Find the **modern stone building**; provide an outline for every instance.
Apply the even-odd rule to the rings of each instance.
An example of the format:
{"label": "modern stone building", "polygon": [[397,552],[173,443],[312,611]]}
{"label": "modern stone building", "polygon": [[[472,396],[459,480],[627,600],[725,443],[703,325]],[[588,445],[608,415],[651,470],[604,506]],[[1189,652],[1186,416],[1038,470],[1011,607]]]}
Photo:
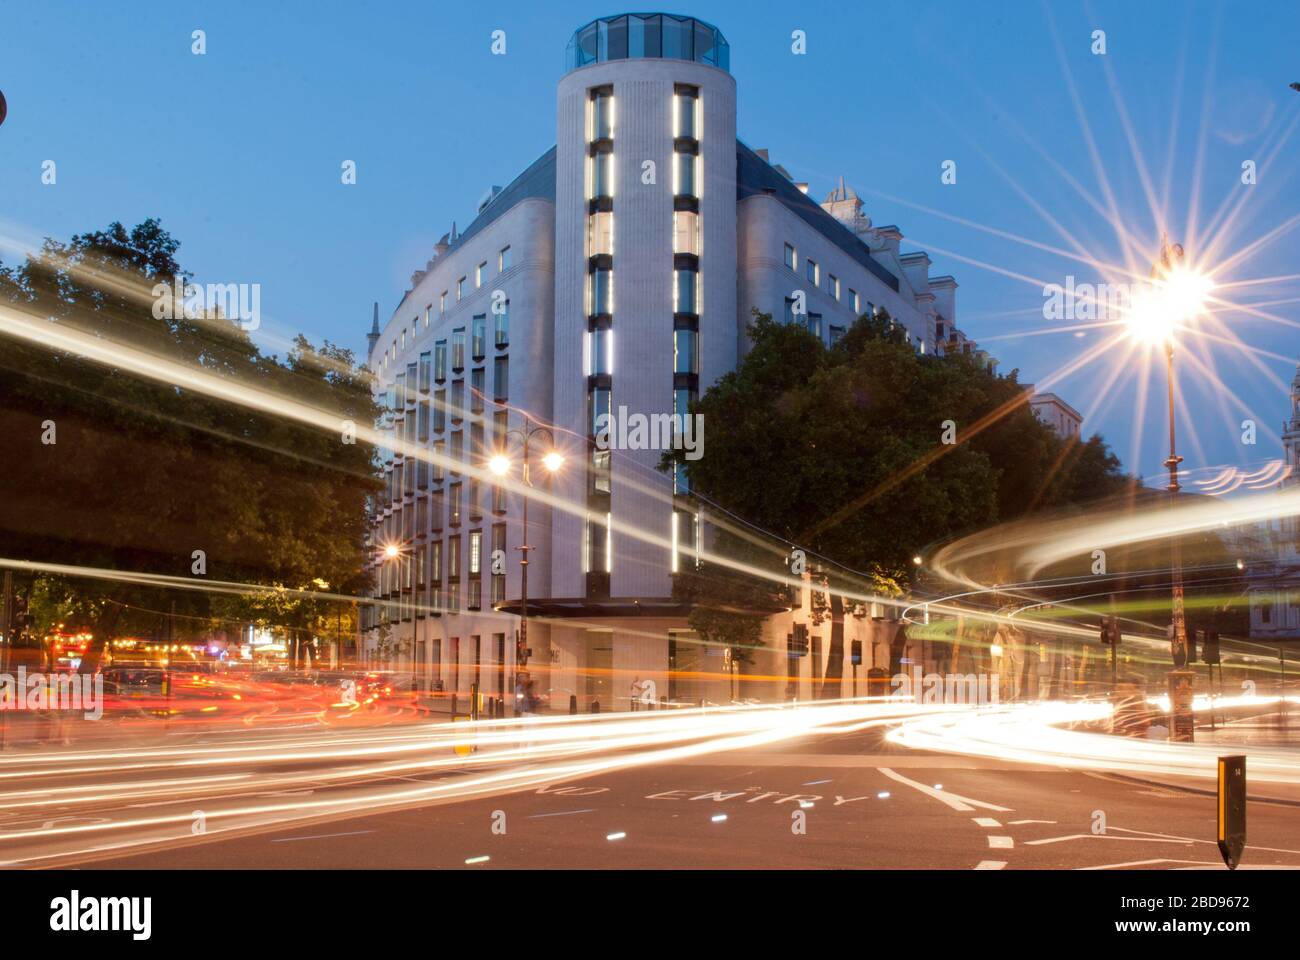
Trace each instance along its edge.
{"label": "modern stone building", "polygon": [[[956,281],[930,275],[926,253],[900,253],[901,233],[893,226],[873,227],[856,195],[842,184],[820,205],[778,165],[736,139],[736,83],[729,71],[729,48],[720,30],[694,18],[649,14],[602,18],[574,32],[557,92],[556,144],[504,188],[490,189],[466,230],[444,235],[385,324],[372,320],[369,362],[386,399],[395,449],[384,453],[388,490],[376,505],[373,542],[377,602],[364,612],[363,638],[370,662],[408,664],[425,687],[512,697],[522,596],[520,546],[528,550],[528,670],[561,710],[573,695],[579,707],[626,708],[633,681],[653,680],[657,697],[725,700],[737,694],[730,651],[702,647],[672,596],[672,576],[709,535],[682,477],[658,470],[662,449],[603,449],[593,441],[604,416],[665,421],[738,364],[754,309],[805,325],[830,345],[862,314],[886,309],[922,352],[980,352],[956,327]],[[810,605],[806,589],[799,609],[771,619],[770,663],[756,663],[753,671],[785,676],[785,634]],[[805,680],[825,674],[826,646],[799,661]],[[523,434],[529,434],[532,487],[524,485],[520,463]],[[866,640],[877,622],[865,615],[853,627]],[[553,473],[538,462],[552,450],[564,458]],[[402,444],[414,444],[422,454],[402,456]],[[527,530],[524,526],[524,490],[530,490]],[[682,674],[703,673],[686,688]]]}

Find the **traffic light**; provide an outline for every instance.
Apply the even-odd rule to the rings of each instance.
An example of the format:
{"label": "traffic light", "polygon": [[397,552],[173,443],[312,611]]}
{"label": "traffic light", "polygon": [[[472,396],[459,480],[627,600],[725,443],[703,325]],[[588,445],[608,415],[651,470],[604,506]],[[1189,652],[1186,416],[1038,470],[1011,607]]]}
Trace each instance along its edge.
{"label": "traffic light", "polygon": [[1103,617],[1100,628],[1100,642],[1105,645],[1119,646],[1122,636],[1118,618],[1113,616]]}
{"label": "traffic light", "polygon": [[1202,650],[1202,658],[1205,663],[1212,665],[1220,664],[1219,633],[1217,630],[1211,628],[1206,630]]}
{"label": "traffic light", "polygon": [[517,635],[516,644],[516,662],[518,667],[522,667],[526,665],[531,653],[530,649],[526,646],[526,642],[523,637]]}
{"label": "traffic light", "polygon": [[862,641],[854,639],[851,643],[851,664],[855,666],[862,664]]}

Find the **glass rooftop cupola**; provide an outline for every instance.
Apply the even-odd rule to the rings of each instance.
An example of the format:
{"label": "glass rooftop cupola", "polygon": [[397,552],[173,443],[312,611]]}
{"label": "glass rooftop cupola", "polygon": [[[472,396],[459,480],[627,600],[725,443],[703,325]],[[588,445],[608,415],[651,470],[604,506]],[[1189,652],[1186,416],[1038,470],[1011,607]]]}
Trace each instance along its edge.
{"label": "glass rooftop cupola", "polygon": [[729,72],[729,45],[718,28],[694,18],[655,13],[651,14],[628,14],[597,19],[575,31],[566,49],[566,71],[595,63],[625,59],[648,58],[686,60],[707,64]]}

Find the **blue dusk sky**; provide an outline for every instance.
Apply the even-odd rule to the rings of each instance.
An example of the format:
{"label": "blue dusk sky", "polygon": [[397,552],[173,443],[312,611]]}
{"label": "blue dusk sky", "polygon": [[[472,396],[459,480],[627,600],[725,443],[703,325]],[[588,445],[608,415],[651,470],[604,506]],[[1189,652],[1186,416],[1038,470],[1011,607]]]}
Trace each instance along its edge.
{"label": "blue dusk sky", "polygon": [[[1224,465],[1256,468],[1279,454],[1277,436],[1300,347],[1300,274],[1299,91],[1300,3],[1133,3],[737,3],[703,1],[671,10],[715,23],[730,42],[742,140],[780,162],[820,200],[843,175],[877,225],[898,224],[906,249],[929,249],[932,273],[957,277],[959,326],[1013,370],[1057,393],[1086,415],[1085,431],[1102,433],[1132,472],[1159,474],[1164,414],[1163,359],[1119,340],[1116,327],[1044,318],[1044,284],[1116,282],[1132,267],[1145,275],[1163,224],[1192,260],[1216,270],[1215,315],[1179,349],[1182,449],[1194,479]],[[98,4],[9,1],[0,20],[0,87],[9,105],[0,133],[0,257],[11,263],[42,239],[156,217],[181,241],[180,262],[201,281],[261,283],[262,344],[281,352],[295,331],[363,351],[373,300],[385,320],[443,232],[469,223],[486,188],[505,184],[554,142],[555,87],[572,30],[613,8],[582,3],[264,2]],[[1240,422],[1258,422],[1258,444],[1242,444]],[[357,185],[339,183],[343,160],[357,162]],[[207,54],[190,53],[194,29],[206,31]],[[494,29],[506,31],[506,55],[489,50]],[[41,183],[42,162],[57,162],[57,183]],[[806,33],[806,54],[790,50],[795,29]],[[956,163],[956,184],[940,182],[947,160]],[[1097,29],[1105,32],[1105,54],[1093,53]],[[1245,162],[1254,162],[1254,184],[1242,183]]]}

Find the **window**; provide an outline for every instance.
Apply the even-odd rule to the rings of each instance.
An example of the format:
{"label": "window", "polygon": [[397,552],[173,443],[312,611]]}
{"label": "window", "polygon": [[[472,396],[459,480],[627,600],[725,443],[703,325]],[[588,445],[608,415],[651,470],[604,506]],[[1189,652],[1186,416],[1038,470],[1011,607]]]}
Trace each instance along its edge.
{"label": "window", "polygon": [[468,517],[473,521],[477,521],[481,519],[482,515],[482,510],[480,509],[481,499],[481,483],[476,479],[471,479],[469,482],[467,508]]}
{"label": "window", "polygon": [[449,459],[452,463],[451,469],[455,472],[459,472],[459,465],[464,461],[463,438],[463,431],[457,430],[450,433],[450,438]]}
{"label": "window", "polygon": [[470,397],[471,413],[480,415],[484,410],[484,403],[486,391],[485,378],[485,368],[478,367],[471,370],[471,393]]}
{"label": "window", "polygon": [[466,279],[465,276],[458,279],[456,286],[456,296],[457,302],[461,301],[463,297],[465,283]]}
{"label": "window", "polygon": [[603,327],[591,331],[590,374],[612,374],[613,360],[613,332],[611,328]]}
{"label": "window", "polygon": [[613,154],[608,152],[600,152],[591,157],[592,181],[592,198],[609,198],[613,196]]}
{"label": "window", "polygon": [[829,328],[830,345],[833,346],[841,340],[845,334],[845,330],[844,326],[832,325]]}
{"label": "window", "polygon": [[828,275],[828,289],[834,299],[838,301],[840,298],[840,283],[838,278],[834,275]]}
{"label": "window", "polygon": [[674,329],[674,373],[687,374],[698,374],[698,336],[696,331],[688,329]]}
{"label": "window", "polygon": [[680,92],[675,96],[674,125],[674,133],[675,137],[696,138],[696,117],[697,97],[692,93]]}
{"label": "window", "polygon": [[432,306],[428,304],[424,313],[424,325],[425,329],[428,329],[430,325],[430,321]]}
{"label": "window", "polygon": [[786,323],[794,323],[796,318],[795,309],[795,299],[788,297],[784,301],[784,319]]}
{"label": "window", "polygon": [[500,302],[494,309],[494,344],[499,349],[507,347],[509,343],[509,300]]}
{"label": "window", "polygon": [[501,514],[505,513],[507,508],[506,497],[506,492],[503,486],[497,484],[493,486],[492,495],[492,510],[494,513]]}
{"label": "window", "polygon": [[509,372],[507,356],[499,356],[494,359],[494,400],[499,403],[507,402],[509,395]]}
{"label": "window", "polygon": [[601,429],[607,425],[610,412],[610,390],[606,388],[595,388],[590,392],[591,436],[596,435]]}
{"label": "window", "polygon": [[499,251],[498,258],[498,273],[503,272],[511,266],[511,247],[507,245]]}
{"label": "window", "polygon": [[442,580],[442,540],[436,540],[430,544],[430,558],[429,562],[430,584],[440,584]]}
{"label": "window", "polygon": [[496,410],[493,414],[493,441],[497,448],[503,452],[506,440],[506,436],[508,431],[508,410]]}
{"label": "window", "polygon": [[472,358],[476,361],[482,361],[486,354],[486,314],[473,316],[471,338]]}
{"label": "window", "polygon": [[848,291],[848,300],[856,317],[859,313],[859,296],[857,292],[851,288]]}
{"label": "window", "polygon": [[428,443],[430,431],[430,408],[428,402],[421,402],[417,407],[418,423],[417,440],[421,443]]}
{"label": "window", "polygon": [[674,288],[674,312],[692,314],[697,313],[696,286],[697,273],[692,270],[676,270]]}
{"label": "window", "polygon": [[822,315],[818,313],[809,313],[807,317],[807,328],[809,332],[815,335],[818,339],[822,339]]}
{"label": "window", "polygon": [[434,457],[432,467],[432,479],[435,483],[439,483],[443,481],[445,474],[446,446],[445,441],[441,440],[436,440],[433,444],[433,449]]}
{"label": "window", "polygon": [[588,221],[588,256],[613,255],[613,213],[608,211],[599,211],[589,216]]}
{"label": "window", "polygon": [[605,269],[598,269],[591,274],[590,298],[591,302],[590,315],[612,314],[612,271]]}
{"label": "window", "polygon": [[[461,482],[453,482],[448,485],[448,525],[455,527],[461,524]],[[458,570],[458,560],[459,538],[454,536],[456,548],[452,556],[451,565],[454,570]]]}
{"label": "window", "polygon": [[698,214],[692,211],[674,211],[674,252],[679,253],[699,255],[698,235]]}
{"label": "window", "polygon": [[608,92],[602,91],[592,96],[592,140],[612,139],[614,135],[614,109],[613,96]]}
{"label": "window", "polygon": [[443,291],[440,296],[439,301],[439,308],[440,316],[445,315],[446,309],[447,291]]}
{"label": "window", "polygon": [[460,578],[460,550],[461,540],[459,534],[448,538],[447,566],[446,573],[449,582],[458,582]]}
{"label": "window", "polygon": [[441,383],[445,381],[447,369],[447,340],[436,340],[434,354],[434,378],[436,382]]}
{"label": "window", "polygon": [[426,394],[430,391],[431,377],[431,353],[427,351],[420,353],[419,365],[418,387],[419,391]]}
{"label": "window", "polygon": [[481,288],[486,275],[487,262],[485,261],[478,264],[475,271],[475,289]]}
{"label": "window", "polygon": [[405,397],[406,404],[412,404],[416,401],[417,378],[417,371],[418,367],[417,363],[413,362],[407,365],[406,372],[406,379],[407,391]]}
{"label": "window", "polygon": [[784,258],[785,266],[792,270],[797,270],[797,255],[794,247],[787,242],[784,246]]}
{"label": "window", "polygon": [[469,534],[468,546],[469,550],[468,562],[469,564],[469,575],[474,576],[481,575],[481,558],[482,536],[481,531],[474,531]]}
{"label": "window", "polygon": [[466,332],[464,327],[453,329],[452,338],[451,363],[453,372],[459,372],[464,369],[465,363]]}
{"label": "window", "polygon": [[818,286],[820,277],[818,264],[810,259],[806,259],[806,279],[815,286]]}
{"label": "window", "polygon": [[676,196],[697,197],[695,172],[696,158],[693,154],[685,153],[675,153],[673,161],[674,183],[674,192]]}
{"label": "window", "polygon": [[446,426],[446,417],[447,395],[446,390],[439,390],[434,393],[433,408],[433,428],[434,432],[441,432],[445,430]]}
{"label": "window", "polygon": [[453,423],[460,423],[463,419],[465,412],[465,400],[464,393],[465,383],[463,379],[459,379],[452,382],[450,416]]}

